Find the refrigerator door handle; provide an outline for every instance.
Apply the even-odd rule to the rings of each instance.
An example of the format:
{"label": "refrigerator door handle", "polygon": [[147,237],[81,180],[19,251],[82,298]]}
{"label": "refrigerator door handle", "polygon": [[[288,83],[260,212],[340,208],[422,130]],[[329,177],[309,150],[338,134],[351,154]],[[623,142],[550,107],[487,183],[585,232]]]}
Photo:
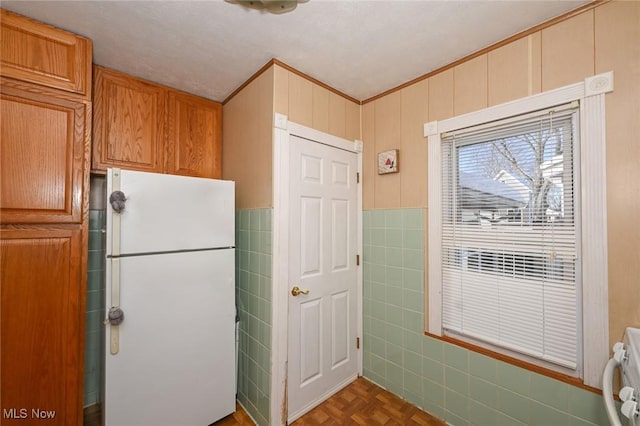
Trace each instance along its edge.
{"label": "refrigerator door handle", "polygon": [[[121,173],[120,169],[114,168],[111,175],[111,185],[113,192],[109,198],[109,202],[114,212],[119,213],[124,209],[124,201],[126,198],[124,194],[121,190]],[[111,214],[111,248],[111,256],[116,257],[120,256],[121,218],[119,214]],[[117,200],[111,201],[118,192],[122,196],[116,196]]]}
{"label": "refrigerator door handle", "polygon": [[121,308],[117,307],[113,307],[109,310],[108,315],[108,317],[106,321],[112,326],[116,326],[121,324],[123,322],[124,318],[124,313]]}
{"label": "refrigerator door handle", "polygon": [[115,356],[119,351],[119,325],[125,317],[120,307],[120,258],[111,258],[111,307],[105,323],[110,325],[110,353]]}
{"label": "refrigerator door handle", "polygon": [[125,208],[125,203],[127,198],[123,192],[119,190],[116,190],[111,193],[109,198],[109,202],[113,209],[117,213],[121,213]]}
{"label": "refrigerator door handle", "polygon": [[[120,255],[120,214],[112,214],[111,243],[111,251],[112,255],[111,268],[111,308],[109,312],[109,318],[113,309],[120,309],[120,259],[116,256]],[[121,176],[120,169],[113,168],[112,173],[112,187],[113,191],[110,197],[110,203],[115,212],[120,212],[124,207],[124,201],[126,198],[121,190]],[[109,321],[110,327],[110,353],[115,356],[119,351],[119,325]],[[117,193],[122,194],[118,198],[119,202],[113,203],[111,199]],[[116,206],[121,205],[121,210],[116,210]]]}

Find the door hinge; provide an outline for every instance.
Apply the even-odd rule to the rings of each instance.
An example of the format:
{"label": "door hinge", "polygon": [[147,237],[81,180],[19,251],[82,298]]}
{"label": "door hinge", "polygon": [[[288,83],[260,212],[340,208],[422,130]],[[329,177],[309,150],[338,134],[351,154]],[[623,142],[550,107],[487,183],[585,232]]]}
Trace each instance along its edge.
{"label": "door hinge", "polygon": [[358,171],[356,174],[356,183],[360,183],[360,174]]}
{"label": "door hinge", "polygon": [[360,264],[360,257],[358,253],[356,256],[356,265],[359,266]]}
{"label": "door hinge", "polygon": [[360,349],[360,339],[358,336],[356,339],[356,348],[359,349]]}

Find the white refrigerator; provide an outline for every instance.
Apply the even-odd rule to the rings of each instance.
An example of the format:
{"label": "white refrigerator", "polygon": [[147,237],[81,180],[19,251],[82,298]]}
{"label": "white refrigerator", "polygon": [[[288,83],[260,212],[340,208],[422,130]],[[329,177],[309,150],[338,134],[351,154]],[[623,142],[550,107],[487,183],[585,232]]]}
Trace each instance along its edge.
{"label": "white refrigerator", "polygon": [[235,243],[234,182],[114,169],[109,169],[107,177],[106,309],[112,321],[105,321],[105,384],[103,414],[105,426],[208,425],[235,411]]}

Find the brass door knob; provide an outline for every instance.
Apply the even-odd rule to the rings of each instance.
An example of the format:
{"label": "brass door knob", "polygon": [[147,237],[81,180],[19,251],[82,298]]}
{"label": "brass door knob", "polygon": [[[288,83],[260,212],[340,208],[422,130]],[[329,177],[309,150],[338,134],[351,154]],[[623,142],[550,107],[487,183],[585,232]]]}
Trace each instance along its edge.
{"label": "brass door knob", "polygon": [[298,286],[294,286],[291,291],[291,293],[293,296],[297,296],[301,294],[305,294],[303,295],[309,294],[309,290],[300,290],[300,288]]}

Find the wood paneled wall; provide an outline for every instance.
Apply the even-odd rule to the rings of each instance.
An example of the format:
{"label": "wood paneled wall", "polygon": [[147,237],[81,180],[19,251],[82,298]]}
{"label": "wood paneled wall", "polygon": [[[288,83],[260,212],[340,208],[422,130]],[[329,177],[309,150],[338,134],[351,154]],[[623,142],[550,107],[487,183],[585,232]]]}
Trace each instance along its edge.
{"label": "wood paneled wall", "polygon": [[640,213],[640,2],[616,2],[595,9],[594,24],[595,74],[614,70],[615,91],[606,96],[607,138],[607,177],[608,245],[610,332],[612,341],[621,339],[625,326],[640,327],[640,227],[638,223]]}
{"label": "wood paneled wall", "polygon": [[274,74],[275,112],[289,116],[287,120],[336,136],[350,140],[360,139],[360,105],[309,80],[276,64]]}
{"label": "wood paneled wall", "polygon": [[273,132],[272,125],[274,112],[287,115],[288,120],[332,135],[351,140],[360,139],[360,105],[278,64],[275,63],[258,72],[256,77],[223,104],[223,179],[236,180],[236,208],[241,209],[272,207],[272,146]]}
{"label": "wood paneled wall", "polygon": [[[517,40],[400,90],[362,105],[362,132],[364,144],[364,208],[427,208],[426,193],[426,139],[421,136],[424,122],[448,118],[581,81],[587,76],[614,70],[615,91],[606,97],[607,133],[607,170],[609,262],[610,329],[612,342],[621,339],[626,326],[640,327],[640,304],[637,298],[640,273],[640,227],[637,223],[640,213],[640,61],[640,2],[612,1]],[[400,149],[399,174],[377,175],[375,165],[377,153],[392,148]]]}
{"label": "wood paneled wall", "polygon": [[223,124],[222,177],[227,180],[232,180],[236,182],[236,209],[263,208],[272,207],[272,142],[273,102],[274,97],[273,88],[273,66],[256,78],[241,91],[223,105]]}

